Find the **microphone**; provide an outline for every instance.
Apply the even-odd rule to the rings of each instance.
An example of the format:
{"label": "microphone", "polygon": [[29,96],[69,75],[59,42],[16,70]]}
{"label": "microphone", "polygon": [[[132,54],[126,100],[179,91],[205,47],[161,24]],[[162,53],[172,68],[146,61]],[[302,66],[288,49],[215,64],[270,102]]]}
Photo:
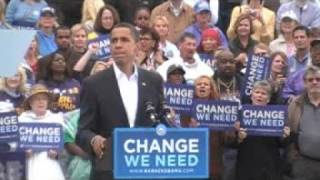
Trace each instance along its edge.
{"label": "microphone", "polygon": [[150,101],[146,101],[145,104],[145,111],[147,118],[148,118],[155,124],[159,124],[160,122],[158,115],[156,112],[155,108],[152,102]]}
{"label": "microphone", "polygon": [[163,101],[161,104],[162,104],[161,107],[162,107],[161,116],[163,120],[168,126],[172,127],[176,127],[175,123],[172,122],[172,118],[173,119],[170,107]]}

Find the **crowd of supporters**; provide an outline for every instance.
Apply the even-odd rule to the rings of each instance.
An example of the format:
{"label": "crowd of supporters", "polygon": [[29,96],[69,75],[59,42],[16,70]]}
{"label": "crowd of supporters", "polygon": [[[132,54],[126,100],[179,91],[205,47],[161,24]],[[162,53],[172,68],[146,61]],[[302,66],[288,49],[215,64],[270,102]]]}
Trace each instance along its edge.
{"label": "crowd of supporters", "polygon": [[[133,24],[139,33],[138,48],[135,61],[138,67],[160,74],[164,82],[176,84],[189,84],[194,86],[196,98],[210,100],[220,99],[255,105],[287,105],[289,114],[282,138],[248,136],[245,130],[236,122],[234,132],[210,132],[210,179],[219,180],[313,180],[320,179],[320,20],[320,3],[316,0],[228,0],[134,0],[84,0],[81,5],[83,10],[69,11],[63,4],[79,7],[75,1],[55,2],[40,0],[0,0],[0,29],[35,29],[37,33],[27,50],[16,75],[9,77],[2,77],[0,83],[0,112],[15,111],[19,116],[19,122],[33,122],[38,120],[61,123],[64,127],[65,149],[60,155],[57,151],[39,152],[27,151],[29,180],[43,179],[62,180],[89,180],[91,164],[90,155],[79,147],[75,141],[77,127],[80,114],[81,86],[84,79],[113,66],[113,59],[110,53],[110,34],[114,26],[123,21]],[[254,85],[250,99],[244,99],[241,95],[248,59],[253,55],[263,56],[271,60],[270,76]],[[182,116],[179,122],[183,128],[198,126],[196,120]],[[15,151],[15,146],[10,142],[0,144],[0,152]]]}

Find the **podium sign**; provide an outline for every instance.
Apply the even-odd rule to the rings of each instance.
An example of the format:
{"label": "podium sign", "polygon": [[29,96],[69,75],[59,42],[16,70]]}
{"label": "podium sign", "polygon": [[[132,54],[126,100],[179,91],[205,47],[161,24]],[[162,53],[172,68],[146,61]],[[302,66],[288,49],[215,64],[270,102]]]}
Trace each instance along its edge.
{"label": "podium sign", "polygon": [[114,135],[114,177],[117,179],[175,179],[198,178],[207,178],[209,173],[208,164],[209,166],[208,134],[209,132],[207,128],[195,128],[191,129],[179,128],[170,128],[168,129],[162,125],[155,128],[119,128],[115,130]]}

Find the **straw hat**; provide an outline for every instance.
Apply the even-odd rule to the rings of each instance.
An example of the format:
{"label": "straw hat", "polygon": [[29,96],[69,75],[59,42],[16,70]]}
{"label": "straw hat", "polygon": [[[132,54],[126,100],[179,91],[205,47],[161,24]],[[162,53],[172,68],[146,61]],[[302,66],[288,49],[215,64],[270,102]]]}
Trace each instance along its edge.
{"label": "straw hat", "polygon": [[36,84],[32,86],[30,90],[26,95],[26,98],[24,102],[24,108],[25,110],[29,110],[31,109],[30,105],[30,101],[31,97],[33,97],[35,95],[40,94],[44,94],[48,95],[49,99],[49,103],[52,98],[52,95],[51,94],[45,85],[41,84]]}

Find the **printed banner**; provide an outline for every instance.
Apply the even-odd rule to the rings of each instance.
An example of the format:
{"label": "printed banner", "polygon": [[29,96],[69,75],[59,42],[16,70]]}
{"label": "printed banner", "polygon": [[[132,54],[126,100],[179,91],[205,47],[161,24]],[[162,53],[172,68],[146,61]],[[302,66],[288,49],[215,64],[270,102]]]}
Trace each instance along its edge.
{"label": "printed banner", "polygon": [[269,78],[270,74],[271,60],[268,58],[263,56],[251,55],[249,58],[247,65],[246,70],[244,81],[244,85],[241,90],[241,94],[244,98],[248,99],[251,95],[251,93],[254,83],[257,81],[265,80]]}
{"label": "printed banner", "polygon": [[165,83],[164,86],[164,95],[165,101],[167,105],[175,110],[175,112],[179,113],[180,114],[190,115],[191,113],[192,106],[194,94],[194,87],[190,85],[186,85],[184,84],[180,85]]}
{"label": "printed banner", "polygon": [[249,105],[243,105],[242,114],[241,126],[242,128],[246,128],[247,130],[248,135],[265,136],[282,136],[283,134],[283,129],[286,122],[288,116],[287,107],[288,106],[278,105],[259,106]]}
{"label": "printed banner", "polygon": [[192,118],[196,119],[200,124],[200,127],[207,127],[214,130],[219,130],[223,131],[228,130],[234,128],[234,124],[238,119],[238,110],[239,106],[238,102],[227,101],[221,100],[213,101],[215,100],[202,100],[196,99],[194,101],[192,113]]}
{"label": "printed banner", "polygon": [[17,73],[17,69],[19,65],[23,62],[24,62],[24,57],[27,50],[35,36],[36,32],[35,30],[4,30],[0,29],[0,49],[2,49],[1,54],[0,76],[1,77],[9,77],[14,75]]}
{"label": "printed banner", "polygon": [[0,180],[25,180],[26,178],[26,169],[25,152],[10,152],[8,153],[0,153]]}
{"label": "printed banner", "polygon": [[62,150],[64,145],[63,138],[63,134],[62,127],[60,124],[54,123],[19,123],[19,133],[20,137],[19,148],[22,149],[31,149],[35,151],[43,151],[51,149]]}
{"label": "printed banner", "polygon": [[0,142],[8,142],[17,141],[18,139],[18,122],[17,115],[15,111],[11,111],[13,112],[0,113]]}
{"label": "printed banner", "polygon": [[110,36],[108,35],[101,35],[94,39],[89,41],[88,43],[88,47],[95,43],[97,43],[99,48],[98,52],[96,53],[94,58],[98,60],[105,60],[111,57],[110,44]]}
{"label": "printed banner", "polygon": [[209,67],[214,68],[214,55],[210,54],[208,54],[200,53],[199,56],[201,61],[207,64]]}
{"label": "printed banner", "polygon": [[209,168],[208,129],[206,128],[167,128],[160,124],[157,128],[119,128],[114,131],[114,175],[115,179],[175,179],[198,178],[208,178]]}

